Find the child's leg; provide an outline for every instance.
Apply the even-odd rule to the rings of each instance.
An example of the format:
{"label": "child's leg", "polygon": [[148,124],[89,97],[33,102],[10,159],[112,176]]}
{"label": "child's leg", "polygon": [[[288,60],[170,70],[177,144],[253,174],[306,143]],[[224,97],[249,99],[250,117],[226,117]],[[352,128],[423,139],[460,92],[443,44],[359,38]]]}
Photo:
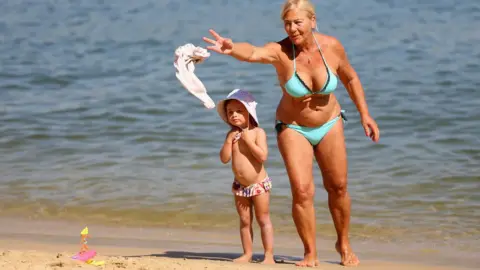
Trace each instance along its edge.
{"label": "child's leg", "polygon": [[253,237],[252,222],[253,218],[252,207],[252,203],[251,199],[247,197],[235,196],[235,202],[236,208],[240,218],[240,232],[241,240],[243,248],[243,255],[236,259],[234,259],[234,262],[250,262],[252,258],[253,252],[252,244],[253,242]]}
{"label": "child's leg", "polygon": [[262,240],[265,252],[265,257],[263,263],[275,263],[273,255],[273,227],[270,219],[269,210],[269,203],[270,193],[268,191],[264,193],[253,197],[253,202],[255,210],[255,215],[260,227]]}

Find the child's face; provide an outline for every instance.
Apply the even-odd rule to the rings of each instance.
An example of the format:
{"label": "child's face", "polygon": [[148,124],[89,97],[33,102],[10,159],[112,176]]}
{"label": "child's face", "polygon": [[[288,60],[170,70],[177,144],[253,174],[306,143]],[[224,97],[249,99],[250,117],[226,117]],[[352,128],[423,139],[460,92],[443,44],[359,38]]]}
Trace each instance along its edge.
{"label": "child's face", "polygon": [[237,127],[244,128],[248,126],[249,113],[248,112],[242,103],[236,100],[231,100],[227,103],[226,108],[226,112],[228,120],[230,124]]}

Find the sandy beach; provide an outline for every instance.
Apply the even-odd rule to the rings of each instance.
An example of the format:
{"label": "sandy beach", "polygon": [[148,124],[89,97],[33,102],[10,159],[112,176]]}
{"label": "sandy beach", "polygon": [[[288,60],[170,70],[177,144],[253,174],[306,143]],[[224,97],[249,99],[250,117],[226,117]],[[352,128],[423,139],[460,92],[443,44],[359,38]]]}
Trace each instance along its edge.
{"label": "sandy beach", "polygon": [[[262,258],[261,254],[262,248],[256,240],[254,263],[242,264],[233,263],[232,259],[239,255],[241,248],[237,234],[232,232],[196,231],[183,229],[108,227],[97,225],[89,225],[91,237],[88,242],[89,248],[98,252],[94,260],[105,261],[105,265],[96,267],[74,260],[70,258],[79,250],[80,232],[81,225],[57,221],[44,221],[9,219],[2,219],[0,223],[0,269],[158,269],[296,269],[294,262],[300,259],[301,251],[299,241],[291,236],[276,236],[276,265],[261,265],[257,262]],[[474,262],[462,259],[463,265],[456,263],[455,258],[449,258],[437,252],[404,252],[402,247],[397,248],[398,256],[388,256],[387,253],[396,252],[395,249],[387,252],[385,247],[362,243],[356,247],[362,262],[356,269],[383,269],[398,270],[403,269],[422,270],[437,269],[441,270],[456,269],[474,269],[467,266],[469,262],[473,268]],[[319,269],[331,270],[345,268],[339,265],[339,257],[329,249],[330,240],[323,240],[319,246],[320,262]]]}
{"label": "sandy beach", "polygon": [[[220,257],[204,258],[196,258],[185,255],[185,258],[181,258],[161,257],[166,254],[160,254],[153,256],[98,256],[98,260],[105,260],[105,266],[98,267],[89,265],[75,261],[69,258],[70,253],[66,252],[58,253],[35,251],[5,250],[0,255],[0,265],[1,269],[99,269],[136,269],[140,270],[155,269],[240,269],[296,269],[292,262],[277,263],[276,265],[261,265],[257,263],[241,264],[236,264],[228,261],[228,259]],[[368,269],[373,270],[387,269],[392,270],[408,269],[413,270],[440,270],[459,269],[461,268],[449,267],[430,266],[417,264],[392,263],[375,261],[365,261],[355,269],[364,270]],[[343,267],[330,262],[322,262],[318,268],[326,270],[343,269]]]}

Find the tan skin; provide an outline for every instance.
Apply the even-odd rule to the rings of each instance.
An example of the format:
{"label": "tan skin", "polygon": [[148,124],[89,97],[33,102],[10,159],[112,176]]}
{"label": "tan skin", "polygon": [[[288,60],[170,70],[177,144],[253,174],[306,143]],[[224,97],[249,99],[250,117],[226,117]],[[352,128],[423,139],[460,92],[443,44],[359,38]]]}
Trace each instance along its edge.
{"label": "tan skin", "polygon": [[[215,39],[203,38],[207,42],[213,45],[207,49],[223,54],[229,55],[241,61],[274,65],[282,89],[283,95],[276,112],[276,118],[287,124],[294,124],[310,127],[319,127],[340,114],[340,106],[334,94],[324,95],[314,94],[297,99],[287,94],[283,86],[293,74],[293,61],[292,42],[296,47],[297,73],[311,90],[320,90],[327,78],[327,72],[313,38],[314,34],[332,71],[339,77],[359,111],[365,134],[375,142],[379,140],[380,133],[377,125],[369,113],[362,86],[357,74],[349,62],[342,44],[333,37],[311,31],[317,25],[315,16],[310,17],[304,10],[294,9],[286,13],[284,19],[284,27],[288,37],[281,41],[269,43],[262,47],[256,47],[247,43],[234,43],[229,39],[221,37],[214,30],[209,30]],[[341,258],[341,264],[347,266],[356,266],[360,262],[351,247],[348,234],[350,221],[350,198],[347,188],[347,160],[342,121],[337,121],[333,128],[329,131],[319,144],[314,147],[298,132],[285,128],[277,136],[277,143],[289,176],[293,200],[292,205],[292,215],[299,235],[304,245],[304,259],[296,264],[300,266],[312,267],[318,265],[316,245],[316,224],[314,206],[315,185],[313,180],[312,161],[314,156],[322,173],[323,183],[328,195],[328,204],[337,234],[337,240],[335,247]]]}
{"label": "tan skin", "polygon": [[[266,135],[263,129],[254,126],[249,123],[249,115],[242,103],[236,100],[230,100],[226,105],[226,111],[229,123],[232,128],[228,133],[220,152],[220,158],[222,163],[232,162],[232,170],[236,180],[245,187],[260,182],[266,178],[267,174],[263,164],[267,160],[268,152]],[[273,249],[273,229],[269,213],[269,205],[270,193],[268,192],[256,196],[248,197],[235,196],[235,205],[240,218],[240,233],[243,250],[243,255],[238,258],[234,259],[234,262],[251,262],[253,254],[253,232],[252,223],[254,209],[256,219],[259,224],[261,232],[261,236],[264,248],[264,259],[262,263],[267,264],[274,264]],[[242,136],[237,137],[238,133]]]}

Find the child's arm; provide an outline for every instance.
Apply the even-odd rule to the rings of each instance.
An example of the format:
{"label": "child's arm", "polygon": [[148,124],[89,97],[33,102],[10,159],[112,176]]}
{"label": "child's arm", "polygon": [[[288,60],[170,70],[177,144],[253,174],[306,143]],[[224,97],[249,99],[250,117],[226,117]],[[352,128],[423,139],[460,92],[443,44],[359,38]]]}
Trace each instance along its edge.
{"label": "child's arm", "polygon": [[249,134],[248,135],[244,134],[242,134],[242,138],[243,138],[250,151],[255,158],[262,163],[266,161],[268,156],[268,150],[266,134],[264,130],[260,128],[256,127],[256,134],[255,139],[256,140],[252,139],[251,134],[247,133],[253,132],[255,131],[249,131],[243,132]]}
{"label": "child's arm", "polygon": [[224,164],[228,163],[231,159],[232,151],[232,146],[234,142],[233,142],[235,135],[239,133],[237,130],[230,130],[227,135],[223,145],[219,153],[221,162]]}

